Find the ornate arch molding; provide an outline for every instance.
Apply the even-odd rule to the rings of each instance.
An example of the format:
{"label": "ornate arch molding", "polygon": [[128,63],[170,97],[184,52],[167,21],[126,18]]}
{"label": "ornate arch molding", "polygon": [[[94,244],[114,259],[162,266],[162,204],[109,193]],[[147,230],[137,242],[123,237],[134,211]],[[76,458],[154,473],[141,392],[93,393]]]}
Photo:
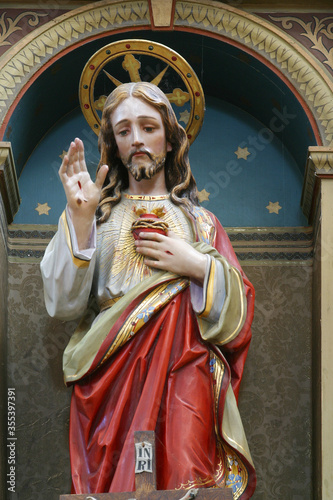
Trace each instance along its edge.
{"label": "ornate arch molding", "polygon": [[[208,0],[200,0],[184,1],[176,0],[167,15],[169,20],[162,29],[169,29],[196,32],[235,44],[260,59],[286,81],[301,102],[305,103],[312,117],[312,122],[318,129],[322,145],[333,146],[333,82],[318,61],[312,56],[292,38],[278,28],[258,17],[221,3]],[[105,0],[72,11],[37,29],[18,43],[4,55],[0,62],[0,122],[2,135],[14,108],[20,97],[44,69],[77,46],[96,38],[137,29],[154,29],[156,25],[156,1],[150,0],[115,0],[111,1]]]}

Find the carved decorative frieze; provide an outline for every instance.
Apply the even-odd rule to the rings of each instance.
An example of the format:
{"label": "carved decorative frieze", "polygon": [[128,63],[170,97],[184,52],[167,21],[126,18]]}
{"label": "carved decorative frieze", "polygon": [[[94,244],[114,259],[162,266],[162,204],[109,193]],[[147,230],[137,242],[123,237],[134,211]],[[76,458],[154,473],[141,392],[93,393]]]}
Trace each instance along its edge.
{"label": "carved decorative frieze", "polygon": [[[311,227],[292,228],[225,228],[231,241],[238,258],[244,265],[310,265],[313,257],[313,236]],[[10,262],[40,262],[47,245],[56,232],[58,226],[52,225],[25,225],[13,224],[8,227],[8,249]]]}
{"label": "carved decorative frieze", "polygon": [[194,0],[177,2],[174,22],[174,26],[202,30],[228,38],[259,54],[280,70],[297,90],[309,107],[316,119],[324,144],[333,146],[333,83],[317,62],[295,40],[262,19],[225,5],[219,8],[215,2],[202,2]]}
{"label": "carved decorative frieze", "polygon": [[[297,42],[281,29],[274,26],[263,19],[225,4],[219,4],[210,0],[200,1],[176,1],[174,19],[170,29],[188,29],[209,35],[220,36],[256,53],[270,64],[276,67],[289,81],[303,99],[311,111],[317,123],[323,144],[327,146],[333,146],[333,83],[318,61]],[[37,29],[22,40],[19,47],[14,47],[6,52],[0,62],[0,123],[2,123],[10,106],[28,81],[40,68],[63,50],[92,37],[127,29],[152,27],[148,0],[135,1],[131,0],[115,1],[104,0],[72,11]]]}
{"label": "carved decorative frieze", "polygon": [[157,28],[162,28],[169,27],[172,21],[173,5],[173,0],[163,0],[163,3],[159,0],[151,0],[152,21],[156,29]]}
{"label": "carved decorative frieze", "polygon": [[318,146],[319,147],[309,147],[304,180],[302,198],[301,203],[303,211],[306,216],[311,223],[318,219],[318,210],[320,207],[318,179],[321,178],[333,177],[333,148],[322,147]]}
{"label": "carved decorative frieze", "polygon": [[54,55],[82,39],[89,38],[95,34],[108,33],[113,30],[117,30],[135,25],[137,27],[150,25],[148,1],[125,1],[118,2],[106,1],[99,2],[98,6],[79,8],[60,17],[58,22],[53,21],[42,26],[29,35],[22,41],[21,48],[13,47],[3,57],[0,64],[0,121],[2,122],[10,106],[19,91],[38,69],[50,60]]}

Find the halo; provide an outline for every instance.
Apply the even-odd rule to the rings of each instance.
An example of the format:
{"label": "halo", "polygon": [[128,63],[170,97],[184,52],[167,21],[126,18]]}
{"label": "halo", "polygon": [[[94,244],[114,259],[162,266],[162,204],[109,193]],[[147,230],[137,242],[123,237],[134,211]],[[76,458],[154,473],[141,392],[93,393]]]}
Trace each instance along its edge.
{"label": "halo", "polygon": [[114,88],[123,83],[130,82],[148,81],[158,86],[167,96],[174,110],[179,123],[185,128],[189,142],[193,142],[199,133],[203,122],[205,106],[204,94],[199,80],[192,68],[183,57],[168,47],[159,43],[138,39],[128,39],[111,43],[97,51],[86,64],[82,73],[79,86],[79,98],[82,111],[90,127],[98,135],[100,130],[101,116],[106,98]]}

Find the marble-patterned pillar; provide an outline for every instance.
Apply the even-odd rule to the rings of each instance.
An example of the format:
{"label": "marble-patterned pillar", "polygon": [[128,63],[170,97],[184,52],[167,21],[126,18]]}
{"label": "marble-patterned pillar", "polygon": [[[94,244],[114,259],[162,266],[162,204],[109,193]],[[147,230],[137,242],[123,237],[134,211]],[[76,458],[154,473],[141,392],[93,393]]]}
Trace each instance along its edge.
{"label": "marble-patterned pillar", "polygon": [[[0,197],[0,288],[1,292],[0,297],[0,403],[0,442],[1,450],[6,450],[6,428],[6,385],[6,359],[7,345],[6,341],[7,323],[7,308],[8,286],[8,270],[7,247],[7,225],[4,206],[1,194]],[[0,497],[5,498],[6,458],[4,453],[1,453],[0,458]]]}
{"label": "marble-patterned pillar", "polygon": [[314,251],[313,320],[313,365],[314,435],[313,443],[314,459],[315,487],[314,499],[329,500],[333,498],[333,428],[332,424],[333,406],[333,393],[332,389],[333,375],[333,334],[332,330],[333,320],[333,309],[332,305],[333,295],[333,148],[323,147],[310,147],[309,151],[302,200],[303,209],[314,227],[315,240]]}
{"label": "marble-patterned pillar", "polygon": [[[1,450],[7,450],[6,444],[7,430],[7,379],[6,375],[7,343],[7,327],[8,321],[7,308],[8,286],[8,252],[7,248],[8,238],[8,225],[13,219],[14,215],[18,208],[19,204],[18,186],[10,143],[5,142],[0,142],[0,291],[1,289],[0,298],[0,436]],[[0,497],[5,499],[6,483],[6,476],[7,458],[6,453],[1,453],[0,458]]]}

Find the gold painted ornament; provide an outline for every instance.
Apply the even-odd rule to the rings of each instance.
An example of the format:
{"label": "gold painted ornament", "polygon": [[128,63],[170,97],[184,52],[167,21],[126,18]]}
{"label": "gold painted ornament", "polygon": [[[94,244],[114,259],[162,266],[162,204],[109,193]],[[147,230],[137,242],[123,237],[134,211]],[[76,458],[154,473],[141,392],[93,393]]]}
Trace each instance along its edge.
{"label": "gold painted ornament", "polygon": [[81,76],[79,88],[79,96],[82,112],[93,131],[98,135],[100,130],[101,116],[106,98],[112,91],[116,87],[123,83],[132,82],[148,81],[160,87],[167,96],[174,110],[179,122],[184,121],[183,125],[186,131],[190,143],[192,143],[199,133],[203,122],[205,106],[205,102],[203,90],[199,80],[192,68],[183,57],[168,47],[159,43],[137,39],[128,39],[114,42],[98,50],[87,62]]}

